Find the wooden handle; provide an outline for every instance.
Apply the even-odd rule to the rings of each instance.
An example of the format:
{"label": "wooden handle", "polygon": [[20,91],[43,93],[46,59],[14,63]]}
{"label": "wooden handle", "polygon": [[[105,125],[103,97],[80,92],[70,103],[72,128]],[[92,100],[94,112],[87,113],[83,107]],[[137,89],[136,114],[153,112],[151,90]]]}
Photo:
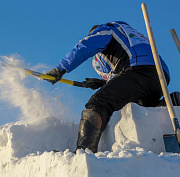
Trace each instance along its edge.
{"label": "wooden handle", "polygon": [[179,52],[180,54],[180,41],[175,30],[176,29],[171,29],[170,32],[176,45]]}
{"label": "wooden handle", "polygon": [[171,99],[169,93],[165,79],[165,78],[161,64],[158,53],[154,37],[150,20],[146,4],[145,3],[141,3],[143,4],[141,5],[144,17],[145,22],[148,35],[154,59],[156,68],[159,78],[163,93],[168,110],[173,126],[174,131],[176,132],[176,127],[173,119],[177,117],[176,116]]}

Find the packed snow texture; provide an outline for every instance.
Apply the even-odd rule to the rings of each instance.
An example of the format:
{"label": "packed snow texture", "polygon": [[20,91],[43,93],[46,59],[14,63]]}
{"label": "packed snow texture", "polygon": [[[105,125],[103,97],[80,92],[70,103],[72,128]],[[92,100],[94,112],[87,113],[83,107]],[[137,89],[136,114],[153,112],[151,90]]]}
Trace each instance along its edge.
{"label": "packed snow texture", "polygon": [[[114,177],[118,176],[127,177],[168,177],[179,176],[180,172],[180,154],[165,153],[163,142],[163,135],[174,133],[167,109],[165,107],[151,108],[141,107],[133,103],[129,103],[120,111],[114,113],[102,135],[99,145],[98,151],[95,155],[89,150],[78,150],[76,154],[72,153],[75,149],[76,145],[78,129],[78,123],[65,118],[64,110],[66,109],[62,103],[58,103],[57,99],[50,100],[46,94],[41,92],[37,89],[28,88],[22,81],[22,74],[19,76],[19,72],[1,68],[0,75],[0,98],[7,102],[15,107],[19,107],[21,111],[21,120],[14,123],[9,123],[0,127],[0,176],[5,177],[74,177],[78,176],[103,177]],[[50,106],[54,100],[57,107],[62,110],[60,115],[54,106]],[[180,117],[180,107],[175,107],[176,114]],[[7,73],[11,73],[11,77],[4,79]],[[45,103],[43,99],[49,99],[49,103]],[[53,152],[54,149],[60,152]],[[6,58],[9,62],[11,58]]]}

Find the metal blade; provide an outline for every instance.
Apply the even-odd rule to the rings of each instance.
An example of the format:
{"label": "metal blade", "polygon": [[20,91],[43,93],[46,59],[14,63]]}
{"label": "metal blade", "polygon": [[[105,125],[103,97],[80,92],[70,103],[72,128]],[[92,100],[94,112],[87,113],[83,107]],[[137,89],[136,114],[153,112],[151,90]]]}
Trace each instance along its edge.
{"label": "metal blade", "polygon": [[166,152],[173,153],[180,153],[180,147],[178,143],[177,138],[175,134],[166,134],[168,135],[163,135],[165,150]]}

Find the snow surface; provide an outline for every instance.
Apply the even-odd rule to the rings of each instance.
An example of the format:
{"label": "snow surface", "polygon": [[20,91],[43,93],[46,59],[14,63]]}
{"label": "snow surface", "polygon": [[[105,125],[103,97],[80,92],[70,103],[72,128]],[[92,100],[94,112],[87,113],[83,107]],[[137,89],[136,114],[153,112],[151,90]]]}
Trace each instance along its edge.
{"label": "snow surface", "polygon": [[[102,135],[99,145],[98,153],[94,154],[89,150],[78,150],[76,154],[71,153],[75,150],[78,130],[78,122],[68,119],[65,114],[67,108],[62,105],[57,99],[49,98],[47,93],[45,93],[36,88],[28,87],[24,82],[28,79],[21,80],[25,77],[16,71],[5,69],[1,65],[0,76],[0,99],[20,109],[19,121],[0,126],[0,176],[5,177],[74,177],[78,176],[103,177],[168,177],[179,176],[180,172],[180,154],[165,153],[163,142],[163,135],[173,133],[171,122],[166,108],[145,108],[132,103],[127,104],[121,111],[115,112]],[[19,61],[12,58],[5,58],[9,61],[18,65]],[[176,114],[180,116],[180,107],[175,107]],[[11,72],[11,77],[4,77]],[[61,151],[59,152],[53,152],[54,149]]]}

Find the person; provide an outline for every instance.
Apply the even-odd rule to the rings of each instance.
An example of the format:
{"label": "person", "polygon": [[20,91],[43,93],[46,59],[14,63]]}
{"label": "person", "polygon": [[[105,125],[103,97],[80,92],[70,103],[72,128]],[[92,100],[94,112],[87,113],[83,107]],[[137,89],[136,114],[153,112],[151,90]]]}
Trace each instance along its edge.
{"label": "person", "polygon": [[[60,64],[55,68],[45,73],[56,77],[56,80],[47,80],[53,84],[60,80],[65,73],[69,73],[89,58],[93,57],[92,63],[94,68],[103,79],[89,78],[82,82],[83,86],[88,88],[95,89],[100,88],[89,100],[85,105],[86,109],[82,111],[78,134],[77,146],[76,149],[89,149],[94,153],[96,153],[98,149],[98,144],[102,133],[105,129],[108,122],[113,112],[122,109],[127,103],[132,102],[146,107],[157,106],[159,101],[163,94],[161,88],[150,46],[148,38],[147,38],[142,34],[125,22],[120,21],[116,21],[99,25],[95,25],[90,31],[88,35],[80,40],[75,46],[65,57],[60,60]],[[169,84],[170,76],[168,68],[166,64],[160,56],[160,60],[163,68],[167,84]]]}

